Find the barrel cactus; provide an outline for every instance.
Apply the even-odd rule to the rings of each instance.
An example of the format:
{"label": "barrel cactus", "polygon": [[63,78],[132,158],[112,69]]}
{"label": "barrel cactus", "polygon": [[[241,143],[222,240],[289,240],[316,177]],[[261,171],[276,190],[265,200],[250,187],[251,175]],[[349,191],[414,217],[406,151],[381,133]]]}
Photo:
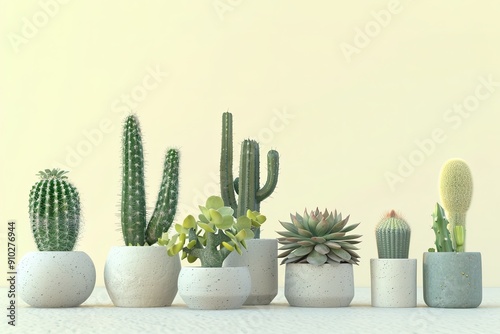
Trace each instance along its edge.
{"label": "barrel cactus", "polygon": [[411,229],[408,223],[399,215],[393,210],[392,210],[383,217],[381,221],[377,224],[375,233],[376,237],[378,253],[379,258],[395,258],[408,259],[411,231]]}
{"label": "barrel cactus", "polygon": [[148,224],[146,217],[146,203],[144,173],[144,158],[141,133],[138,118],[134,115],[130,115],[125,122],[123,137],[123,159],[121,213],[122,234],[126,245],[142,246],[146,243],[150,245],[156,243],[163,233],[169,230],[175,216],[178,199],[179,153],[178,149],[169,149],[166,154],[161,184],[155,208]]}
{"label": "barrel cactus", "polygon": [[449,159],[443,166],[440,173],[440,182],[439,180],[440,195],[443,206],[450,224],[450,231],[453,245],[457,252],[461,252],[465,251],[466,224],[466,214],[471,204],[473,188],[472,177],[470,169],[465,161],[460,159]]}
{"label": "barrel cactus", "polygon": [[41,251],[69,251],[73,250],[76,243],[80,227],[80,200],[78,190],[68,180],[66,174],[69,172],[56,169],[47,169],[38,173],[40,180],[34,184],[30,192],[29,199],[29,215],[34,238],[38,249]]}
{"label": "barrel cactus", "polygon": [[279,222],[287,230],[278,232],[282,237],[278,238],[278,242],[283,245],[278,249],[284,251],[277,257],[284,258],[281,264],[292,263],[307,263],[315,265],[321,265],[327,263],[343,263],[358,264],[359,260],[359,255],[354,251],[359,249],[354,245],[361,242],[357,239],[362,235],[346,235],[360,224],[359,223],[346,226],[350,216],[343,219],[341,213],[337,214],[337,211],[329,212],[326,209],[322,214],[317,207],[316,211],[311,211],[309,215],[305,209],[303,216],[290,214],[291,222]]}

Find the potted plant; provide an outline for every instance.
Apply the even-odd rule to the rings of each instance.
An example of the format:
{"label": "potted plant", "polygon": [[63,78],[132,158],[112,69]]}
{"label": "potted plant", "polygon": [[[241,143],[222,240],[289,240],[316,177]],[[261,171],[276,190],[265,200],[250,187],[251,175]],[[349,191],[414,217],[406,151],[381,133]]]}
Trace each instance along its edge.
{"label": "potted plant", "polygon": [[182,259],[186,258],[190,264],[199,259],[202,267],[183,267],[180,272],[178,284],[179,288],[179,294],[189,308],[196,309],[231,309],[240,308],[248,297],[251,291],[251,279],[249,270],[247,266],[235,267],[223,267],[223,262],[230,253],[234,251],[241,254],[242,248],[246,248],[246,240],[253,237],[252,227],[257,227],[265,221],[265,217],[256,212],[248,210],[246,215],[234,218],[232,208],[224,206],[222,198],[216,196],[212,196],[207,199],[205,206],[200,206],[201,213],[196,220],[191,214],[185,218],[182,225],[176,224],[175,228],[177,232],[170,240],[160,240],[167,248],[168,255],[174,256],[182,251]]}
{"label": "potted plant", "polygon": [[73,251],[75,246],[80,228],[80,200],[78,191],[67,179],[66,172],[58,169],[47,169],[38,173],[41,179],[32,187],[29,197],[29,215],[34,238],[39,252],[29,252],[21,260],[18,268],[20,297],[28,304],[35,307],[72,307],[80,305],[91,295],[95,285],[96,273],[94,265],[91,259],[84,251]]}
{"label": "potted plant", "polygon": [[302,217],[297,213],[290,216],[292,222],[280,222],[286,231],[277,232],[283,237],[277,239],[282,245],[279,249],[284,251],[278,256],[284,259],[281,264],[286,264],[285,277],[285,297],[291,306],[310,307],[344,307],[350,304],[354,296],[354,282],[352,265],[359,263],[359,256],[356,252],[359,235],[348,235],[347,233],[358,227],[359,223],[346,226],[349,218],[342,219],[342,214],[326,210],[322,213],[317,209],[309,214],[306,209]]}
{"label": "potted plant", "polygon": [[371,305],[377,307],[416,307],[417,301],[416,283],[417,269],[417,260],[408,258],[411,233],[411,229],[408,223],[399,215],[393,209],[377,224],[375,232],[378,252],[378,258],[370,260],[371,280]]}
{"label": "potted plant", "polygon": [[[272,194],[277,184],[279,167],[279,155],[277,151],[271,149],[267,155],[267,161],[268,171],[266,183],[260,188],[259,144],[255,141],[247,139],[242,142],[241,147],[239,173],[239,177],[233,178],[232,114],[227,112],[223,114],[222,127],[222,138],[220,168],[220,176],[221,194],[225,204],[233,209],[235,217],[244,216],[248,210],[260,212],[260,203]],[[244,305],[267,305],[277,296],[278,284],[277,239],[260,239],[260,227],[253,227],[254,238],[247,240],[247,247],[241,256],[234,253],[230,254],[223,266],[248,266],[252,279],[252,291]]]}
{"label": "potted plant", "polygon": [[125,121],[123,136],[123,149],[121,209],[121,225],[125,246],[112,247],[107,258],[104,271],[105,286],[112,301],[116,306],[129,307],[151,307],[170,306],[177,292],[177,280],[181,265],[178,257],[168,257],[163,247],[141,247],[155,244],[164,232],[168,231],[173,221],[175,215],[178,197],[179,151],[175,149],[167,150],[160,189],[155,208],[147,225],[146,222],[146,206],[142,139],[139,123],[135,115],[130,115]]}
{"label": "potted plant", "polygon": [[446,162],[441,171],[440,178],[440,195],[445,209],[437,202],[433,217],[433,228],[435,235],[435,249],[431,248],[429,252],[425,252],[423,258],[423,279],[424,301],[429,307],[456,308],[474,308],[480,306],[482,299],[482,277],[481,252],[465,252],[465,217],[472,198],[472,178],[470,170],[465,161],[458,159],[453,159]]}

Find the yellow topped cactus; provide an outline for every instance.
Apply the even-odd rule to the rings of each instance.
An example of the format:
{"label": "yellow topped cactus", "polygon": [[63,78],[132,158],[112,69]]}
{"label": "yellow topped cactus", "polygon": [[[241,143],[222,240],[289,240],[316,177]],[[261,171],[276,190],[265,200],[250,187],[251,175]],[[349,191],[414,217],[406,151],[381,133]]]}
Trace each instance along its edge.
{"label": "yellow topped cactus", "polygon": [[471,203],[473,188],[472,177],[470,169],[465,161],[460,159],[449,159],[443,166],[441,170],[439,184],[441,201],[446,212],[450,225],[450,229],[453,240],[454,249],[458,252],[465,252],[466,215]]}

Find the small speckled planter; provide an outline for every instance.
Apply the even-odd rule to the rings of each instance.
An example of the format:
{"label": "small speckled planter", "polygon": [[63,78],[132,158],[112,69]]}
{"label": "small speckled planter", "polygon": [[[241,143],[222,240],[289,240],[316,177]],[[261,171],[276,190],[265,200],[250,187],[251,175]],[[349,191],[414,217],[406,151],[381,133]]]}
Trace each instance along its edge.
{"label": "small speckled planter", "polygon": [[370,259],[371,285],[371,304],[375,307],[396,307],[407,308],[416,307],[417,303],[417,289],[416,285],[417,277],[417,259]]}
{"label": "small speckled planter", "polygon": [[96,279],[96,274],[95,267],[90,257],[85,253],[81,251],[45,251],[41,252],[31,252],[26,254],[21,260],[18,267],[18,284],[19,294],[22,300],[34,307],[56,308],[57,307],[74,307],[79,305],[85,301],[91,294],[94,288]]}
{"label": "small speckled planter", "polygon": [[241,308],[251,292],[251,277],[248,267],[219,267],[215,268],[195,267],[182,267],[179,277],[179,294],[188,307],[192,309],[207,310],[213,310],[234,309]]}
{"label": "small speckled planter", "polygon": [[170,306],[177,293],[177,280],[181,267],[180,260],[178,255],[171,257],[167,255],[166,248],[161,246],[119,246],[111,248],[105,265],[104,274],[105,285],[110,298],[115,306],[124,307],[159,307]]}
{"label": "small speckled planter", "polygon": [[425,252],[423,256],[423,282],[424,300],[427,305],[431,307],[450,308],[474,308],[480,306],[482,299],[482,276],[481,253],[477,252]]}
{"label": "small speckled planter", "polygon": [[231,253],[224,262],[224,267],[231,267],[248,266],[250,272],[252,289],[250,295],[243,305],[268,305],[276,297],[278,290],[278,258],[277,260],[278,245],[276,239],[251,239],[246,241],[247,249],[243,249],[241,255],[236,252]]}
{"label": "small speckled planter", "polygon": [[287,263],[285,271],[285,288],[284,293],[287,300],[291,306],[306,307],[348,307],[354,296],[354,281],[352,264],[343,263],[341,264],[326,264],[318,266],[304,263]]}

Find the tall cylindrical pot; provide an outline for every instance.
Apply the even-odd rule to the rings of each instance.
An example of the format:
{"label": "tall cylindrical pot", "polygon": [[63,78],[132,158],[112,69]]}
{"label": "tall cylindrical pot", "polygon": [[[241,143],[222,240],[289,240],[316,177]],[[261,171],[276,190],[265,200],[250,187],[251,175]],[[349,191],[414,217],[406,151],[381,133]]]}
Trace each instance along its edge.
{"label": "tall cylindrical pot", "polygon": [[417,288],[416,284],[417,278],[417,259],[394,259],[370,259],[371,285],[371,304],[375,307],[398,307],[405,308],[416,307],[417,303]]}

